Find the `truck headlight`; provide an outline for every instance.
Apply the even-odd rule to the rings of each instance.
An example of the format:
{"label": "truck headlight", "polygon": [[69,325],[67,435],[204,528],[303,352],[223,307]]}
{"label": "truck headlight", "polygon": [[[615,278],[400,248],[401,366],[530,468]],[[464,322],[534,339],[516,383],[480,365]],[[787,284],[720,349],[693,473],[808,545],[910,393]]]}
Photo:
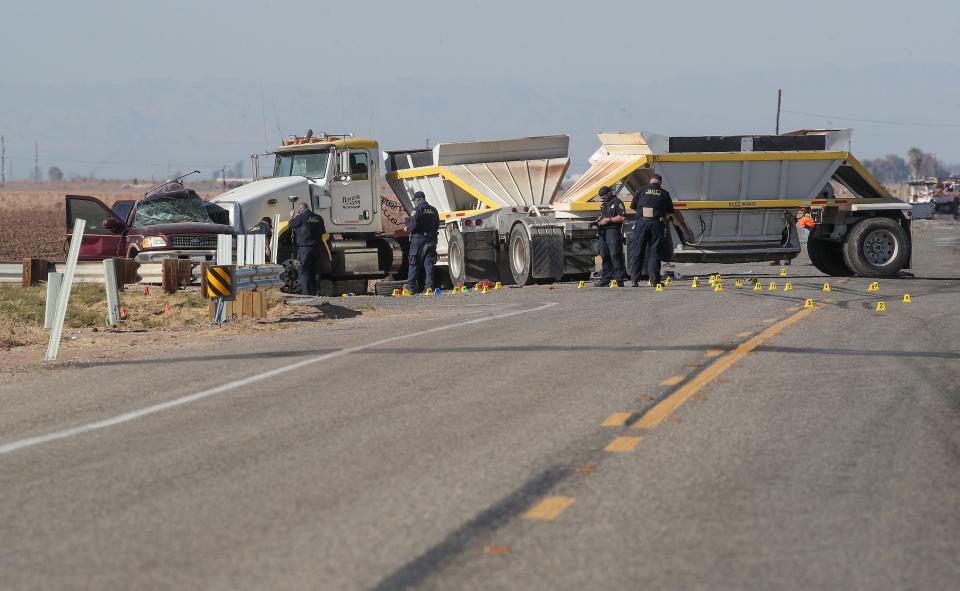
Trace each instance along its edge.
{"label": "truck headlight", "polygon": [[150,248],[157,248],[164,247],[167,245],[165,237],[160,236],[156,236],[154,237],[146,237],[141,240],[141,247],[145,249]]}

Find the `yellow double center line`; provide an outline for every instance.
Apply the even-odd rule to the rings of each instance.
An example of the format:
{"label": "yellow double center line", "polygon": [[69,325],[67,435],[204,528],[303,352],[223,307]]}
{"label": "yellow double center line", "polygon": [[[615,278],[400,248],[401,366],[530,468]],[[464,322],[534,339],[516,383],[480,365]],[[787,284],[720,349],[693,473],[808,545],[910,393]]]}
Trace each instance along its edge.
{"label": "yellow double center line", "polygon": [[656,427],[692,396],[718,377],[735,363],[784,329],[798,322],[813,312],[815,308],[805,308],[800,311],[779,322],[770,326],[755,336],[736,347],[733,351],[719,358],[698,374],[648,411],[634,424],[632,428],[645,429]]}

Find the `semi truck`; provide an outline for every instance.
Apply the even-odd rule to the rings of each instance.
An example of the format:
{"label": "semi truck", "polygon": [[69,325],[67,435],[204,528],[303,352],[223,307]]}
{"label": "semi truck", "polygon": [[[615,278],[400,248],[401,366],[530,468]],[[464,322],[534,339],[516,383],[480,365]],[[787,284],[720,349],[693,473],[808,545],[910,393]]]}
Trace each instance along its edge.
{"label": "semi truck", "polygon": [[[245,232],[264,217],[279,221],[273,231],[278,235],[274,262],[285,266],[285,290],[292,293],[300,290],[298,274],[295,268],[295,246],[288,228],[289,212],[299,203],[305,203],[323,218],[328,236],[326,241],[331,257],[331,271],[319,287],[323,296],[349,292],[366,293],[368,280],[405,274],[404,241],[385,234],[380,207],[380,153],[377,141],[340,134],[314,133],[309,129],[305,136],[288,136],[283,145],[269,153],[252,155],[254,181],[213,198],[211,203],[223,219],[239,233]],[[260,179],[259,160],[265,156],[274,156],[272,177]]]}
{"label": "semi truck", "polygon": [[[439,266],[446,266],[452,283],[486,280],[517,283],[582,278],[593,270],[598,248],[596,236],[600,186],[610,186],[625,202],[657,172],[674,198],[676,212],[668,221],[668,246],[665,259],[680,262],[733,263],[790,260],[802,250],[795,223],[801,206],[816,209],[820,221],[808,239],[807,250],[813,264],[826,275],[841,276],[890,277],[911,265],[910,205],[893,197],[850,152],[852,131],[848,129],[806,129],[780,135],[668,136],[645,131],[599,133],[601,146],[590,158],[590,168],[562,193],[558,187],[569,164],[567,136],[440,144],[429,150],[399,150],[385,153],[386,178],[409,212],[414,191],[424,191],[429,202],[441,211],[444,224],[438,246]],[[628,256],[632,246],[629,232],[625,233]]]}

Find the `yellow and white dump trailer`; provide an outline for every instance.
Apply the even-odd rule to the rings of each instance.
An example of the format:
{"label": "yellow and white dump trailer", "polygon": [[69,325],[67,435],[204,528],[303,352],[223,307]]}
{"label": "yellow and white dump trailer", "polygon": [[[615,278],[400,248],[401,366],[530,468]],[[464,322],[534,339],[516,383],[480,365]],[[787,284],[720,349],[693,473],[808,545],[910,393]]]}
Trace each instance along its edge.
{"label": "yellow and white dump trailer", "polygon": [[[331,271],[320,285],[323,295],[366,291],[367,281],[403,273],[403,250],[398,241],[384,234],[380,204],[380,155],[378,143],[374,140],[343,135],[330,135],[309,131],[304,137],[290,136],[273,153],[253,155],[255,180],[211,199],[228,219],[224,220],[242,234],[264,217],[274,220],[279,216],[280,222],[275,230],[279,237],[276,262],[285,267],[285,291],[296,292],[300,290],[298,275],[293,263],[297,253],[287,226],[290,209],[297,203],[305,203],[323,218],[328,236],[326,241],[331,257]],[[259,178],[259,157],[274,156],[272,177]]]}
{"label": "yellow and white dump trailer", "polygon": [[[412,197],[417,190],[424,192],[428,203],[437,208],[441,215],[442,228],[438,241],[438,268],[446,267],[452,284],[486,281],[521,284],[559,280],[565,275],[565,226],[556,219],[552,204],[569,165],[569,137],[565,135],[486,141],[441,143],[430,149],[388,151],[384,154],[386,179],[408,212],[412,210]],[[595,264],[591,250],[588,274]]]}
{"label": "yellow and white dump trailer", "polygon": [[[795,222],[799,207],[811,207],[820,212],[820,220],[808,242],[808,252],[815,267],[829,275],[893,276],[911,264],[910,205],[893,197],[850,152],[851,129],[799,130],[781,135],[669,137],[644,131],[597,134],[602,144],[590,159],[591,168],[553,204],[560,222],[595,220],[600,206],[598,191],[601,186],[610,186],[629,204],[632,194],[658,172],[663,178],[664,187],[671,192],[677,212],[668,225],[672,246],[671,261],[729,263],[791,259],[801,251]],[[834,182],[847,190],[849,197],[835,195]]]}

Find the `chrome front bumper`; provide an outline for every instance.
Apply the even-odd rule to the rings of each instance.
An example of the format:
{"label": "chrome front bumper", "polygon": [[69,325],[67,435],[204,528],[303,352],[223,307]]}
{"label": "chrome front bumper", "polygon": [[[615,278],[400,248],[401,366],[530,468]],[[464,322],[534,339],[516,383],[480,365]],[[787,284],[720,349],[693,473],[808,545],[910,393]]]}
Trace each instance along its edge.
{"label": "chrome front bumper", "polygon": [[160,262],[168,258],[191,260],[198,263],[214,261],[216,258],[216,249],[200,249],[198,250],[153,250],[140,252],[136,255],[135,260],[142,263]]}

